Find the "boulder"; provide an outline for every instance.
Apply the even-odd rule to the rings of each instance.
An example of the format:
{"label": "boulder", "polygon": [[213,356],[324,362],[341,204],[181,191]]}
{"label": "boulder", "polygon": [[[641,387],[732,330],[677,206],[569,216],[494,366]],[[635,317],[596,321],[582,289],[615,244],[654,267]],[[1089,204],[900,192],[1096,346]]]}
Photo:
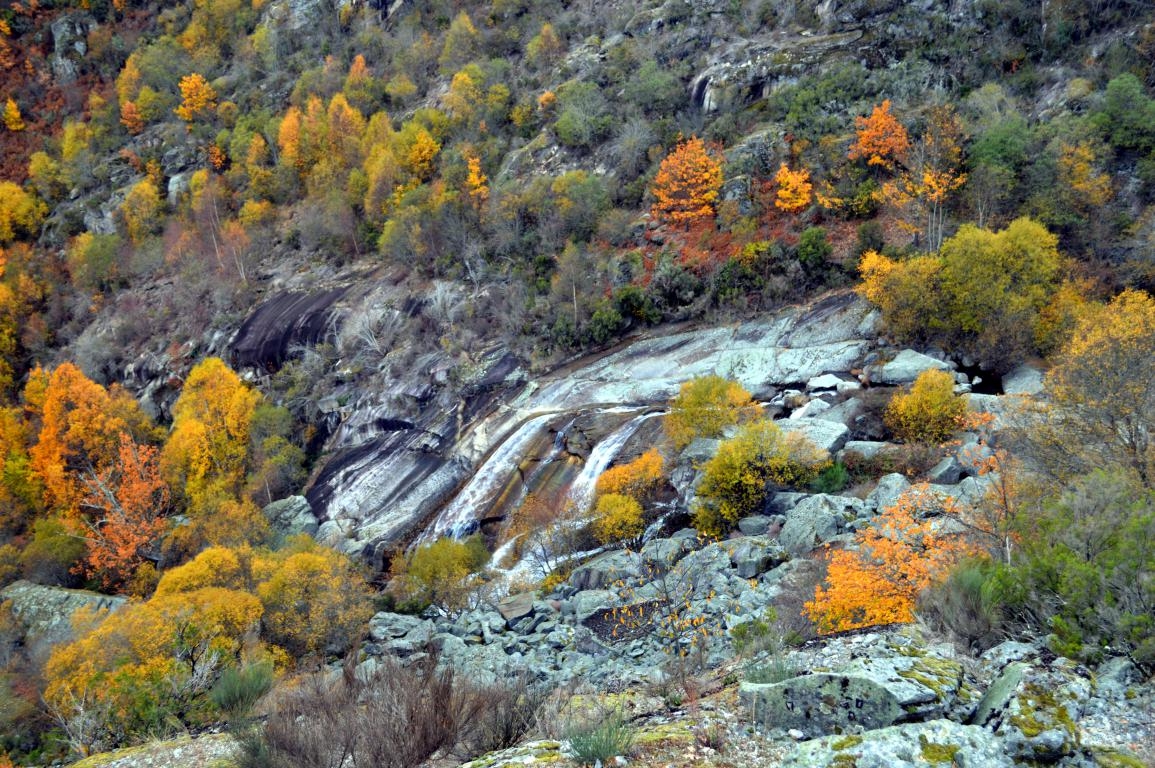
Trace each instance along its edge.
{"label": "boulder", "polygon": [[931,483],[943,485],[953,485],[958,483],[963,475],[963,469],[955,456],[946,456],[927,472],[927,478]]}
{"label": "boulder", "polygon": [[683,557],[697,547],[697,532],[692,529],[682,529],[669,538],[653,539],[642,546],[640,555],[645,564],[660,571],[667,571]]}
{"label": "boulder", "polygon": [[771,517],[764,515],[752,515],[739,520],[737,526],[739,531],[746,536],[760,536],[766,534],[774,521]]}
{"label": "boulder", "polygon": [[796,745],[780,764],[784,768],[843,768],[850,766],[889,768],[928,768],[932,766],[958,766],[962,768],[1012,768],[1015,764],[1003,751],[996,737],[985,728],[940,719],[927,722],[899,725],[868,731],[862,734],[828,736]]}
{"label": "boulder", "polygon": [[834,733],[851,733],[885,727],[899,722],[941,718],[952,708],[962,686],[963,670],[959,662],[929,654],[902,655],[896,649],[892,655],[856,659],[834,671],[804,675],[774,684],[741,683],[739,697],[747,705],[756,721],[767,727],[780,729],[797,728],[812,737]]}
{"label": "boulder", "polygon": [[850,434],[849,430],[844,424],[819,418],[806,418],[797,420],[783,420],[776,422],[785,432],[796,432],[806,437],[818,447],[832,455],[840,449],[847,441]]}
{"label": "boulder", "polygon": [[903,475],[899,473],[891,473],[880,478],[876,487],[867,495],[866,502],[869,507],[879,511],[893,505],[900,495],[911,487],[909,480]]}
{"label": "boulder", "polygon": [[536,741],[527,743],[496,752],[493,752],[463,764],[462,768],[512,768],[529,764],[548,763],[555,763],[563,760],[561,743],[556,741]]}
{"label": "boulder", "polygon": [[749,579],[754,578],[786,561],[789,557],[781,545],[762,537],[745,537],[729,542],[731,552],[730,557],[739,577],[743,579]]}
{"label": "boulder", "polygon": [[803,555],[820,546],[842,532],[847,518],[857,517],[862,507],[860,500],[822,494],[817,494],[804,499],[787,512],[786,519],[778,538],[780,544],[792,555]]}
{"label": "boulder", "polygon": [[407,636],[415,632],[424,631],[427,636],[433,633],[434,627],[434,622],[414,616],[380,611],[372,617],[369,623],[369,633],[372,640],[379,642],[386,641]]}
{"label": "boulder", "polygon": [[52,645],[68,641],[73,637],[71,619],[74,613],[82,608],[90,610],[113,612],[120,609],[127,601],[124,597],[106,595],[88,591],[41,585],[19,580],[0,590],[0,602],[10,601],[13,614],[24,630],[25,645]]}
{"label": "boulder", "polygon": [[989,728],[1002,740],[1009,755],[1017,760],[1052,763],[1074,753],[1079,743],[1078,721],[1091,694],[1091,683],[1073,662],[1059,658],[1047,669],[1033,668],[1022,662],[1015,662],[1007,666],[991,685],[979,703],[973,718],[973,723]]}
{"label": "boulder", "polygon": [[871,366],[867,369],[870,381],[872,384],[897,385],[911,383],[923,372],[929,370],[950,370],[952,366],[948,363],[908,349],[900,351],[892,360],[884,364]]}
{"label": "boulder", "polygon": [[827,402],[818,398],[814,398],[792,412],[788,418],[789,421],[796,421],[801,419],[817,417],[831,410],[831,405]]}
{"label": "boulder", "polygon": [[1042,371],[1030,365],[1023,363],[1002,377],[1002,386],[1004,394],[1013,395],[1037,395],[1043,391],[1044,383],[1044,376]]}
{"label": "boulder", "polygon": [[290,496],[265,506],[263,511],[273,529],[278,533],[285,536],[300,534],[312,536],[316,534],[319,527],[319,523],[307,499],[302,496]]}
{"label": "boulder", "polygon": [[641,559],[639,555],[622,550],[601,555],[573,570],[568,582],[579,591],[600,588],[618,581],[638,577],[641,570]]}
{"label": "boulder", "polygon": [[872,458],[891,446],[889,443],[877,441],[848,441],[843,447],[840,456],[840,458],[847,453],[852,452],[856,453],[867,459]]}
{"label": "boulder", "polygon": [[827,373],[810,379],[806,385],[806,390],[809,392],[820,390],[837,390],[838,386],[844,382],[842,378],[835,374]]}
{"label": "boulder", "polygon": [[523,592],[516,594],[510,595],[498,602],[497,609],[510,628],[524,617],[532,615],[534,611],[535,592]]}

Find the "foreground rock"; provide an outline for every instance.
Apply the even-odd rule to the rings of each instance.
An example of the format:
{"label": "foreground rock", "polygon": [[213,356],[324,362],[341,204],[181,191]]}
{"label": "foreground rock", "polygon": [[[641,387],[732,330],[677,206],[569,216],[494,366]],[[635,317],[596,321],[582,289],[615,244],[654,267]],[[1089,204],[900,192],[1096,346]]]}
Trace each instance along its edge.
{"label": "foreground rock", "polygon": [[236,741],[227,734],[208,734],[197,737],[184,737],[166,741],[154,742],[135,747],[95,755],[75,763],[73,768],[233,768],[239,749]]}
{"label": "foreground rock", "polygon": [[858,734],[830,736],[801,744],[782,762],[783,768],[843,768],[850,766],[898,768],[936,766],[966,766],[970,768],[1011,768],[1016,764],[1003,751],[996,736],[984,728],[941,719],[927,722],[889,727]]}

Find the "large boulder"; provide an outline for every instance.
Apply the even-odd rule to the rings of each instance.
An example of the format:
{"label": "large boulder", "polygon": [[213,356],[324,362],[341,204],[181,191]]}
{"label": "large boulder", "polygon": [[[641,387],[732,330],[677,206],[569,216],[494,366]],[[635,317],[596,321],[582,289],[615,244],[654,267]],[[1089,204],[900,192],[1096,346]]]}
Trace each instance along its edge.
{"label": "large boulder", "polygon": [[273,529],[278,533],[285,536],[301,534],[312,536],[317,533],[319,526],[318,520],[306,498],[302,496],[290,496],[267,505],[262,509],[265,515]]}
{"label": "large boulder", "polygon": [[991,729],[1004,743],[1008,754],[1019,760],[1040,763],[1052,763],[1074,753],[1079,744],[1078,721],[1091,694],[1091,683],[1084,671],[1068,660],[1058,658],[1049,668],[1039,669],[1018,661],[1008,665],[990,686],[979,703],[973,718],[974,723]]}
{"label": "large boulder", "polygon": [[867,495],[866,502],[869,507],[877,511],[881,511],[886,508],[892,506],[902,494],[911,488],[911,484],[905,476],[899,473],[891,473],[880,478],[875,488]]}
{"label": "large boulder", "polygon": [[742,683],[739,696],[761,724],[771,728],[800,730],[810,737],[835,733],[851,733],[885,727],[896,723],[941,718],[956,712],[963,687],[963,670],[961,664],[917,644],[893,645],[888,643],[842,665],[832,671],[799,676],[779,683],[768,684]]}
{"label": "large boulder", "polygon": [[833,735],[799,744],[788,754],[780,765],[784,768],[843,768],[850,766],[889,768],[928,768],[932,766],[955,766],[975,768],[1012,768],[1016,765],[1003,751],[997,739],[990,731],[977,726],[960,724],[949,720],[940,719],[927,722],[893,726],[851,735]]}
{"label": "large boulder", "polygon": [[622,550],[603,554],[574,569],[569,579],[569,583],[578,590],[598,589],[618,581],[638,577],[641,572],[641,557],[637,554]]}
{"label": "large boulder", "polygon": [[79,609],[113,612],[122,607],[127,601],[124,597],[106,595],[93,592],[41,585],[19,580],[0,590],[0,602],[10,601],[13,614],[24,630],[25,644],[50,645],[66,642],[73,637],[71,618]]}
{"label": "large boulder", "polygon": [[817,494],[804,499],[787,512],[786,519],[778,538],[781,545],[792,555],[803,555],[822,545],[843,531],[847,520],[857,517],[861,511],[862,503],[856,499],[821,494]]}
{"label": "large boulder", "polygon": [[893,359],[883,364],[871,366],[867,369],[871,384],[899,385],[913,382],[922,373],[928,370],[950,370],[952,365],[943,361],[908,349],[900,351]]}
{"label": "large boulder", "polygon": [[739,577],[743,579],[750,579],[758,576],[785,562],[789,557],[782,546],[763,537],[755,537],[751,536],[729,541],[731,561],[736,569]]}
{"label": "large boulder", "polygon": [[805,418],[797,420],[787,419],[777,422],[784,432],[796,432],[807,438],[819,448],[826,451],[832,455],[840,449],[849,439],[850,431],[844,424],[820,418]]}

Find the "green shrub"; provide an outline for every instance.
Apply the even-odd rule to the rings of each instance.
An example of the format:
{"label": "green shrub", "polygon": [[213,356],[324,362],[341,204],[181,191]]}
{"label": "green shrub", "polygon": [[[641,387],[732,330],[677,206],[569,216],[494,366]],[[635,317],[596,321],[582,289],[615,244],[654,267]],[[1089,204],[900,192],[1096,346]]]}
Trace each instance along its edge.
{"label": "green shrub", "polygon": [[213,704],[232,721],[246,716],[259,699],[271,690],[274,678],[272,665],[268,663],[256,663],[237,668],[225,669],[209,694]]}
{"label": "green shrub", "polygon": [[768,420],[746,424],[733,439],[723,442],[716,455],[706,464],[694,512],[694,526],[706,536],[720,536],[742,518],[759,511],[766,501],[771,485],[786,486],[804,486],[812,482],[829,463],[829,456],[799,433],[785,433],[775,424]]}
{"label": "green shrub", "polygon": [[612,758],[624,755],[630,751],[635,739],[635,730],[627,721],[621,711],[616,711],[595,722],[574,728],[565,735],[575,759],[581,765],[605,764]]}
{"label": "green shrub", "polygon": [[850,473],[847,467],[840,461],[831,464],[821,471],[810,487],[813,492],[825,494],[837,494],[846,488],[850,481]]}

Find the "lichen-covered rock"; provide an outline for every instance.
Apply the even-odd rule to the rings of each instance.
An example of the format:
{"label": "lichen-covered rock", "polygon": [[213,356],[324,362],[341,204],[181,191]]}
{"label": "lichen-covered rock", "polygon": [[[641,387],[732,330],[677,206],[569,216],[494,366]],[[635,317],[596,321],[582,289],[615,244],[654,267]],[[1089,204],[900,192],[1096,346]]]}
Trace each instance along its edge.
{"label": "lichen-covered rock", "polygon": [[941,719],[928,722],[893,726],[858,734],[829,736],[797,745],[781,764],[783,768],[897,768],[936,766],[965,766],[969,768],[1011,768],[1015,764],[1003,751],[996,738],[986,729]]}
{"label": "lichen-covered rock", "polygon": [[832,455],[842,448],[849,438],[851,432],[844,424],[820,418],[802,418],[797,420],[791,419],[782,420],[777,422],[784,432],[796,432],[807,438],[819,448]]}
{"label": "lichen-covered rock", "polygon": [[599,556],[575,569],[569,579],[569,583],[578,590],[597,589],[621,580],[638,576],[641,569],[641,559],[639,555],[625,551],[614,551]]}
{"label": "lichen-covered rock", "polygon": [[74,768],[232,768],[239,748],[232,736],[227,734],[206,734],[198,737],[184,737],[93,755],[74,764]]}
{"label": "lichen-covered rock", "polygon": [[560,742],[546,740],[531,742],[489,754],[463,764],[462,768],[510,768],[517,766],[559,763],[562,759]]}
{"label": "lichen-covered rock", "polygon": [[264,513],[274,530],[283,535],[289,535],[304,534],[312,536],[317,532],[319,526],[318,521],[307,499],[302,496],[292,496],[273,502],[263,508]]}
{"label": "lichen-covered rock", "polygon": [[941,718],[953,713],[964,685],[964,676],[961,664],[926,647],[920,638],[899,636],[879,645],[863,649],[864,653],[831,671],[801,676],[776,684],[762,685],[743,683],[740,694],[758,721],[771,728],[796,728],[811,736],[835,733],[848,733],[884,727],[897,723]]}
{"label": "lichen-covered rock", "polygon": [[745,537],[730,542],[730,557],[739,577],[743,579],[754,578],[784,562],[790,557],[780,545],[762,537]]}
{"label": "lichen-covered rock", "polygon": [[978,706],[972,722],[990,728],[1004,743],[1008,754],[1017,759],[1047,763],[1056,761],[1075,752],[1079,745],[1080,738],[1077,723],[1091,694],[1091,683],[1071,661],[1059,659],[1046,669],[1031,667],[1019,661],[1008,665],[988,689]]}
{"label": "lichen-covered rock", "polygon": [[950,370],[951,365],[943,361],[908,349],[900,351],[892,360],[881,365],[869,366],[868,371],[871,382],[876,384],[895,385],[911,383],[922,373],[928,370]]}
{"label": "lichen-covered rock", "polygon": [[787,512],[786,521],[779,535],[779,541],[788,552],[794,555],[803,555],[828,541],[844,530],[846,519],[857,517],[863,505],[859,500],[822,494],[818,494],[803,499]]}

